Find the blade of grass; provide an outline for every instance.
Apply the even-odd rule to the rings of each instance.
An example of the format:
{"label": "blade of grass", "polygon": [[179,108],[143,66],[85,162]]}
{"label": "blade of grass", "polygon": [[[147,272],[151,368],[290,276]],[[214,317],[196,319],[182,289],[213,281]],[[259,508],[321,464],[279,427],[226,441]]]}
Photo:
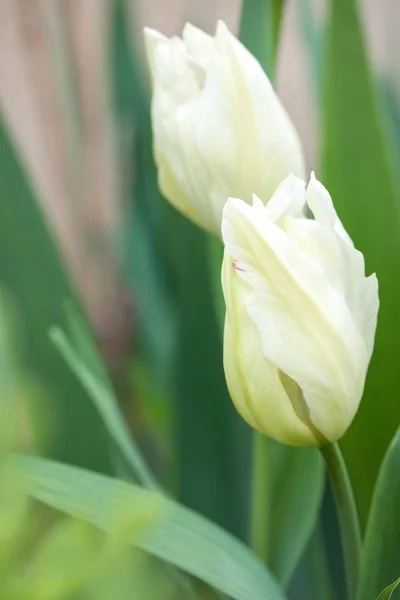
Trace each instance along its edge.
{"label": "blade of grass", "polygon": [[[53,342],[73,372],[77,377],[94,403],[110,435],[135,473],[141,483],[152,489],[158,489],[158,485],[134,441],[118,407],[118,402],[108,381],[102,380],[92,372],[88,366],[73,347],[64,333],[60,328],[54,327],[50,330],[50,336]],[[78,335],[83,336],[82,328]],[[85,346],[89,345],[85,342]]]}
{"label": "blade of grass", "polygon": [[159,516],[149,530],[131,540],[133,544],[199,578],[235,600],[284,600],[284,594],[268,571],[247,547],[225,531],[203,517],[171,500],[143,488],[79,469],[33,457],[15,457],[15,468],[23,473],[27,491],[35,498],[70,515],[83,519],[102,529],[109,530],[113,514],[117,511],[124,511],[124,516],[135,515],[135,511],[146,505],[153,506]]}
{"label": "blade of grass", "polygon": [[391,443],[383,461],[375,487],[371,509],[368,520],[362,557],[360,582],[357,596],[357,600],[368,600],[377,596],[385,587],[390,585],[399,574],[400,566],[400,514],[399,510],[400,500],[400,428]]}

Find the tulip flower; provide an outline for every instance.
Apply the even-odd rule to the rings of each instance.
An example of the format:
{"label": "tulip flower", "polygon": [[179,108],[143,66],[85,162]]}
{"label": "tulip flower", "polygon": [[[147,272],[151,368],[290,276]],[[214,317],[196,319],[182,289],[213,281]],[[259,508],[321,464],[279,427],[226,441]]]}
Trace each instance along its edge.
{"label": "tulip flower", "polygon": [[297,134],[261,65],[231,33],[223,22],[218,22],[215,38],[189,24],[184,27],[182,38],[174,37],[170,39],[152,29],[145,29],[145,38],[153,85],[152,120],[155,159],[158,169],[159,186],[165,197],[179,210],[205,229],[220,236],[223,206],[229,196],[238,196],[250,203],[252,191],[265,198],[270,197],[281,182],[291,172],[304,178],[303,154]]}
{"label": "tulip flower", "polygon": [[[346,431],[358,409],[373,348],[379,302],[376,275],[365,276],[364,257],[354,246],[336,213],[329,193],[313,174],[306,191],[304,182],[292,175],[285,179],[265,206],[256,195],[251,206],[239,199],[230,198],[223,209],[222,234],[225,245],[222,278],[226,309],[224,344],[224,367],[230,394],[239,412],[251,426],[279,441],[294,446],[319,445],[337,440]],[[314,218],[306,218],[311,210]]]}

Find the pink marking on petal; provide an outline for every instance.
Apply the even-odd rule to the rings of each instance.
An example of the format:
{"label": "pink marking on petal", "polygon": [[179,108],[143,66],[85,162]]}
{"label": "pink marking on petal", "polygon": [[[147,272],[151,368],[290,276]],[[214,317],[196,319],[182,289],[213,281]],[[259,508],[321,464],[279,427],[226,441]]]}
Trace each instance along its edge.
{"label": "pink marking on petal", "polygon": [[235,260],[232,264],[233,270],[234,268],[235,274],[238,271],[245,272],[245,270],[237,266],[237,264]]}

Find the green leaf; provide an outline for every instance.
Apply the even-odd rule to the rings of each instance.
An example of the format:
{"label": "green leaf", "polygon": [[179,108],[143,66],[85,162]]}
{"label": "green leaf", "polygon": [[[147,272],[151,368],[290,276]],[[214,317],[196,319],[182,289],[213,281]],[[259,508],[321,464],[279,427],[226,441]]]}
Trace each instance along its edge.
{"label": "green leaf", "polygon": [[[393,172],[388,143],[384,133],[375,84],[373,80],[356,0],[333,0],[328,45],[323,131],[323,181],[331,193],[338,213],[356,246],[365,256],[367,273],[377,272],[381,305],[374,353],[367,378],[365,392],[358,414],[348,434],[343,438],[343,450],[353,484],[361,516],[365,520],[380,463],[400,417],[400,404],[398,400],[398,358],[400,350],[400,205],[396,178]],[[361,468],[360,456],[368,468]]]}
{"label": "green leaf", "polygon": [[369,600],[374,597],[398,575],[400,563],[400,432],[399,428],[385,456],[374,491],[370,514],[368,520],[362,559],[360,582],[357,600]]}
{"label": "green leaf", "polygon": [[[50,336],[67,363],[93,401],[111,437],[141,483],[151,488],[158,488],[157,483],[140,452],[132,437],[120,411],[118,402],[99,355],[97,355],[93,342],[90,337],[90,333],[82,320],[70,308],[69,313],[69,325],[74,334],[75,340],[78,345],[75,349],[63,331],[56,327],[51,328]],[[86,355],[80,356],[78,348]]]}
{"label": "green leaf", "polygon": [[281,18],[284,6],[284,0],[244,0],[242,9],[239,38],[248,49],[259,61],[271,78],[274,72],[281,22]]}
{"label": "green leaf", "polygon": [[311,81],[316,102],[316,110],[322,109],[322,99],[323,78],[325,70],[326,48],[326,27],[322,25],[316,14],[313,6],[311,0],[300,0],[299,7],[299,16],[301,29],[307,55],[307,62],[310,67]]}
{"label": "green leaf", "polygon": [[324,474],[324,465],[318,450],[314,449],[304,449],[287,447],[271,440],[269,457],[272,466],[271,481],[271,529],[269,545],[271,549],[269,566],[280,583],[286,587],[290,581],[314,529],[321,505],[325,479]]}
{"label": "green leaf", "polygon": [[56,246],[41,215],[34,192],[6,131],[4,122],[0,120],[0,187],[1,191],[0,214],[0,282],[11,292],[26,341],[22,358],[24,368],[35,373],[37,379],[52,400],[49,410],[41,416],[45,432],[51,432],[51,444],[48,451],[51,456],[61,460],[104,471],[111,471],[111,466],[108,455],[105,430],[89,399],[63,361],[54,350],[47,336],[48,329],[53,323],[62,321],[62,302],[64,298],[73,294]]}
{"label": "green leaf", "polygon": [[206,582],[235,600],[284,600],[284,596],[278,585],[262,564],[245,545],[226,532],[203,517],[165,497],[135,485],[128,484],[118,480],[47,460],[29,457],[15,457],[15,467],[23,473],[27,492],[35,498],[58,510],[91,523],[102,529],[109,530],[114,512],[123,510],[124,518],[133,515],[145,505],[154,506],[158,518],[149,530],[130,540],[138,547],[174,565]]}
{"label": "green leaf", "polygon": [[377,600],[390,600],[392,597],[393,593],[400,583],[400,578],[398,578],[394,583],[390,585],[382,591],[382,593],[378,596]]}

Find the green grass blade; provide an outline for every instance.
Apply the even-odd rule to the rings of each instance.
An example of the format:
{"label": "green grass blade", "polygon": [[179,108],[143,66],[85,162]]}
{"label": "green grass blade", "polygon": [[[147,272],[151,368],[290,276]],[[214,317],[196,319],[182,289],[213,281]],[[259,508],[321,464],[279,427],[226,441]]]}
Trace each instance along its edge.
{"label": "green grass blade", "polygon": [[[53,327],[50,332],[50,337],[71,369],[87,392],[97,409],[112,439],[120,450],[140,482],[152,489],[157,489],[158,485],[134,441],[125,422],[118,406],[118,402],[108,381],[100,378],[93,372],[74,348],[61,328]],[[85,334],[81,328],[78,333],[81,337]],[[86,348],[89,342],[82,340]],[[75,320],[75,329],[77,324]]]}
{"label": "green grass blade", "polygon": [[0,187],[1,191],[0,214],[0,282],[12,293],[26,336],[23,360],[25,368],[32,370],[52,401],[48,413],[42,415],[43,426],[52,436],[48,452],[54,458],[107,472],[112,471],[108,454],[105,430],[89,399],[63,361],[54,350],[47,336],[48,329],[53,323],[62,321],[62,301],[73,293],[56,246],[47,228],[36,201],[36,197],[3,123],[0,119]]}
{"label": "green grass blade", "polygon": [[307,54],[307,62],[310,67],[311,82],[313,89],[313,95],[317,101],[317,110],[322,109],[323,99],[323,87],[325,67],[326,51],[326,27],[318,22],[312,4],[311,0],[300,0],[297,8],[299,15],[301,30],[304,41]]}
{"label": "green grass blade", "polygon": [[282,15],[285,3],[284,0],[243,0],[240,28],[239,36],[242,42],[259,61],[270,77],[272,77],[274,73]]}
{"label": "green grass blade", "polygon": [[246,546],[229,534],[203,517],[164,497],[143,488],[76,468],[37,458],[25,457],[16,457],[15,465],[24,475],[28,493],[37,499],[72,516],[83,519],[103,529],[108,530],[113,511],[123,510],[126,517],[147,504],[159,509],[159,520],[146,532],[131,541],[138,547],[199,578],[235,600],[284,600],[284,596],[276,582],[260,562]]}
{"label": "green grass blade", "polygon": [[357,600],[369,600],[376,597],[381,591],[398,577],[400,565],[400,427],[385,456],[376,485],[367,526],[363,552],[361,574]]}
{"label": "green grass blade", "polygon": [[400,578],[398,578],[395,582],[383,590],[381,594],[378,596],[377,600],[390,600],[393,596],[394,591],[397,589],[400,584]]}
{"label": "green grass blade", "polygon": [[[334,0],[328,38],[323,138],[323,181],[331,193],[338,213],[356,245],[365,255],[367,271],[377,273],[381,303],[374,355],[369,369],[363,401],[351,430],[343,439],[343,449],[353,483],[361,516],[365,520],[380,462],[400,417],[400,405],[398,401],[398,357],[400,353],[400,211],[399,197],[381,117],[356,1],[352,0]],[[368,465],[367,470],[360,465]]]}

